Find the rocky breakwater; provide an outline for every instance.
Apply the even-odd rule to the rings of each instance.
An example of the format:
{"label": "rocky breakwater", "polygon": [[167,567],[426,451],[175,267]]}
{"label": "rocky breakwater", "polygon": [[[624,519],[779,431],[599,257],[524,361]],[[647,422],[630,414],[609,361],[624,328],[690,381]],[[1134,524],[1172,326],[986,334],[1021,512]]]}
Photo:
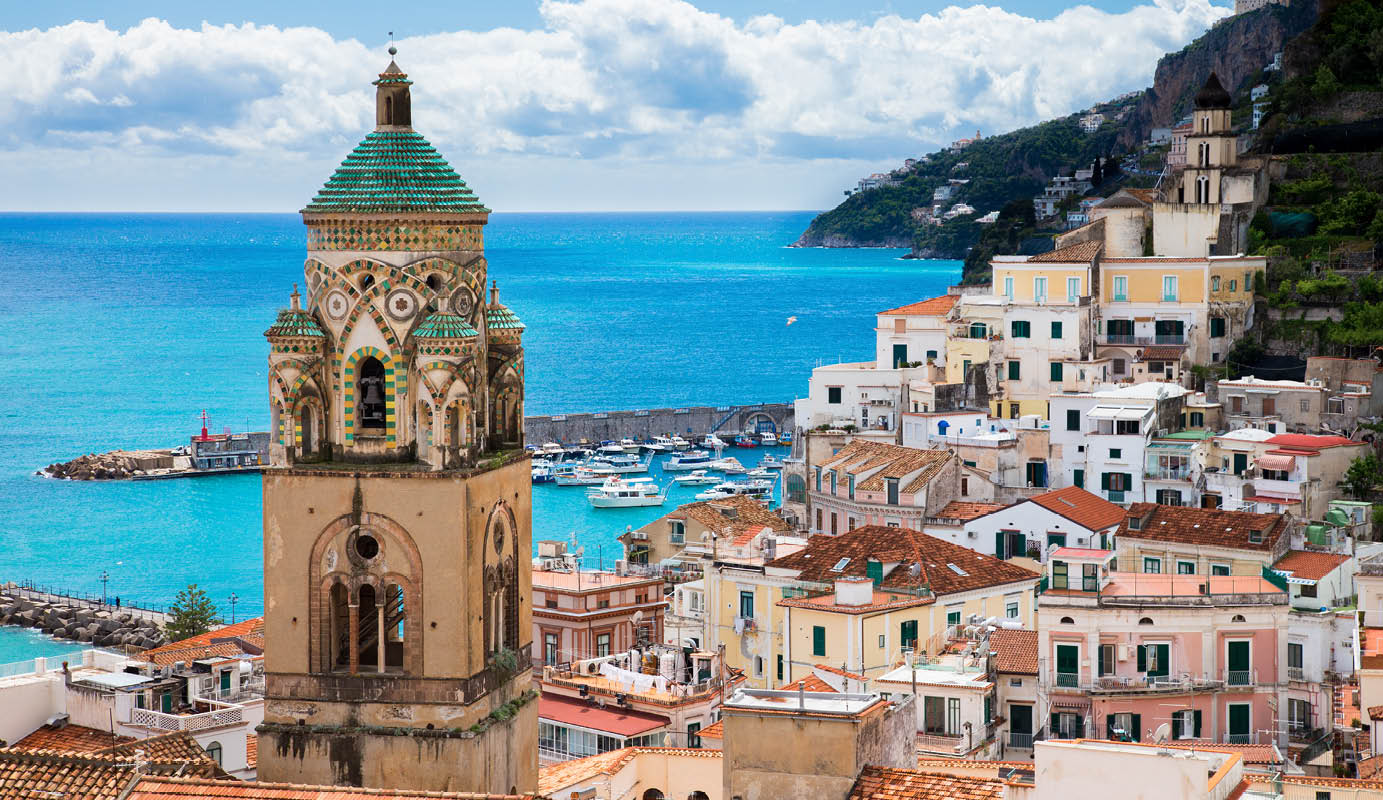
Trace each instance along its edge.
{"label": "rocky breakwater", "polygon": [[55,463],[41,470],[40,474],[54,478],[72,480],[112,480],[129,479],[156,471],[170,469],[175,466],[175,454],[170,450],[150,450],[132,451],[118,450],[105,453],[84,455],[67,462]]}
{"label": "rocky breakwater", "polygon": [[26,598],[11,594],[0,593],[0,624],[12,624],[37,629],[56,638],[86,643],[101,647],[146,649],[160,646],[166,643],[166,637],[154,622],[129,612]]}

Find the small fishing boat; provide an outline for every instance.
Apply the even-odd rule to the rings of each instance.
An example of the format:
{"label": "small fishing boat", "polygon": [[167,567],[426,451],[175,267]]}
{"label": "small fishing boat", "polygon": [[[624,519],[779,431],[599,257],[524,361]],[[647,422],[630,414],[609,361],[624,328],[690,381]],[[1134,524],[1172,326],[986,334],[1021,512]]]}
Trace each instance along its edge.
{"label": "small fishing boat", "polygon": [[734,439],[734,446],[742,448],[753,448],[758,447],[758,442],[754,440],[751,436],[744,434],[739,434]]}
{"label": "small fishing boat", "polygon": [[759,464],[759,468],[765,470],[781,470],[784,466],[784,462],[778,459],[771,454],[766,454],[761,460]]}
{"label": "small fishing boat", "polygon": [[629,474],[647,472],[651,463],[652,455],[648,456],[641,460],[635,455],[622,454],[618,455],[596,455],[586,465],[592,472],[603,475]]}
{"label": "small fishing boat", "polygon": [[760,433],[759,434],[759,440],[762,445],[767,446],[776,446],[779,442],[777,435],[771,431],[765,431]]}
{"label": "small fishing boat", "polygon": [[689,441],[678,435],[673,435],[670,438],[675,451],[684,451],[689,449],[693,446]]}
{"label": "small fishing boat", "polygon": [[673,479],[675,483],[682,485],[712,485],[721,482],[721,479],[708,473],[705,469],[693,471],[685,475],[678,476]]}
{"label": "small fishing boat", "polygon": [[766,469],[760,467],[748,471],[746,476],[753,478],[767,478],[771,479],[775,474]]}
{"label": "small fishing boat", "polygon": [[554,467],[550,462],[543,460],[534,460],[531,465],[531,479],[533,484],[548,483],[554,482],[555,478]]}
{"label": "small fishing boat", "polygon": [[791,431],[783,431],[777,435],[777,440],[779,445],[791,445],[793,438]]}
{"label": "small fishing boat", "polygon": [[619,444],[625,453],[632,454],[636,454],[640,452],[642,446],[635,439],[628,437],[620,439]]}
{"label": "small fishing boat", "polygon": [[708,434],[702,441],[700,447],[716,450],[722,449],[726,447],[726,443],[714,434]]}
{"label": "small fishing boat", "polygon": [[704,451],[696,450],[684,452],[673,453],[663,465],[662,470],[667,471],[686,471],[710,468],[715,459]]}
{"label": "small fishing boat", "polygon": [[708,465],[708,469],[721,472],[728,474],[743,474],[748,471],[738,460],[732,457],[727,457],[715,461]]}
{"label": "small fishing boat", "polygon": [[595,508],[610,508],[660,506],[665,502],[666,495],[651,478],[634,478],[624,479],[613,477],[607,480],[597,489],[588,491],[587,496],[589,502]]}
{"label": "small fishing boat", "polygon": [[608,479],[607,475],[597,474],[587,466],[574,464],[565,464],[554,468],[554,478],[557,486],[579,486],[600,485]]}
{"label": "small fishing boat", "polygon": [[757,479],[744,481],[728,481],[717,484],[711,489],[696,495],[696,500],[707,500],[724,499],[731,496],[747,496],[762,499],[770,497],[773,489],[773,482],[765,480]]}
{"label": "small fishing boat", "polygon": [[561,444],[554,442],[548,442],[536,451],[545,456],[554,459],[559,460],[565,455],[566,450]]}
{"label": "small fishing boat", "polygon": [[603,455],[618,455],[626,453],[623,445],[612,440],[604,440],[596,449],[597,453]]}
{"label": "small fishing boat", "polygon": [[580,446],[573,446],[565,449],[566,456],[565,460],[572,461],[585,461],[594,455],[594,451],[588,448]]}

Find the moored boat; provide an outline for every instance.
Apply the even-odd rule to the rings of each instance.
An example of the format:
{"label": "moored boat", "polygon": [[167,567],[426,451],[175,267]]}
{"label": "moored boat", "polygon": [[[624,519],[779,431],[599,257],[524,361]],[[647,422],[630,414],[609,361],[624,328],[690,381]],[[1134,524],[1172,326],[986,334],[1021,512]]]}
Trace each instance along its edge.
{"label": "moored boat", "polygon": [[585,486],[602,484],[609,476],[596,473],[584,465],[572,464],[566,464],[554,468],[554,479],[557,486]]}
{"label": "moored boat", "polygon": [[670,456],[662,468],[665,471],[685,471],[709,468],[714,461],[714,457],[704,451],[697,450],[675,453]]}
{"label": "moored boat", "polygon": [[758,447],[758,442],[751,436],[743,433],[738,435],[734,438],[734,446],[742,448],[753,448]]}
{"label": "moored boat", "polygon": [[710,474],[705,469],[697,469],[685,475],[678,476],[673,479],[676,483],[683,485],[711,485],[721,482],[721,479]]}
{"label": "moored boat", "polygon": [[663,505],[666,495],[651,478],[624,478],[611,477],[598,488],[587,492],[587,499],[594,508],[612,508],[654,506]]}
{"label": "moored boat", "polygon": [[640,461],[637,455],[625,454],[618,455],[599,455],[593,458],[587,463],[587,467],[597,474],[608,475],[627,474],[647,472],[651,463],[652,458],[651,454]]}
{"label": "moored boat", "polygon": [[729,474],[743,474],[748,471],[738,460],[732,457],[726,457],[715,461],[708,465],[709,469]]}
{"label": "moored boat", "polygon": [[771,454],[766,454],[761,460],[759,464],[759,469],[770,470],[781,470],[784,466],[784,462],[778,459]]}
{"label": "moored boat", "polygon": [[760,433],[759,434],[759,440],[762,445],[767,446],[776,446],[779,442],[777,435],[771,431],[765,431]]}
{"label": "moored boat", "polygon": [[701,500],[723,499],[727,497],[740,495],[763,499],[770,497],[773,489],[773,481],[760,479],[741,481],[727,481],[717,484],[711,489],[696,495],[696,499]]}

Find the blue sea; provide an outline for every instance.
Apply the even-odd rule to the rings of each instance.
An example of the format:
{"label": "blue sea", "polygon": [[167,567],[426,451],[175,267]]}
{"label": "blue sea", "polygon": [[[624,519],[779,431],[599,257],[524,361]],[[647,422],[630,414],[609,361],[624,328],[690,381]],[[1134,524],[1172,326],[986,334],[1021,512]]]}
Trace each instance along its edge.
{"label": "blue sea", "polygon": [[[262,335],[302,275],[305,232],[297,215],[0,214],[0,258],[6,277],[0,296],[0,496],[6,500],[0,551],[0,582],[28,580],[99,595],[103,571],[109,575],[108,592],[130,602],[167,604],[179,588],[197,582],[228,615],[233,593],[239,616],[262,610],[261,502],[257,476],[231,476],[160,482],[78,483],[38,478],[35,469],[85,453],[185,443],[205,409],[214,431],[268,428],[266,346]],[[791,400],[805,393],[810,370],[818,363],[872,359],[875,312],[939,293],[959,279],[960,262],[900,260],[903,251],[786,248],[810,222],[814,212],[754,213],[494,214],[486,231],[490,276],[499,282],[501,297],[525,322],[528,414]],[[602,550],[607,567],[618,556],[617,533],[660,515],[659,508],[593,512],[578,489],[541,488],[535,495],[533,539],[575,539],[593,564]],[[0,663],[33,654],[6,632],[0,632]]]}

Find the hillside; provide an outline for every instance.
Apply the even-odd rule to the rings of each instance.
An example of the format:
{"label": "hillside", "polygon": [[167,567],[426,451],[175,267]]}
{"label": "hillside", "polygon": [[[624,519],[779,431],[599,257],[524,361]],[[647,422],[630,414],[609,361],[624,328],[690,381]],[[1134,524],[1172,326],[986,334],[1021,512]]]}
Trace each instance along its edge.
{"label": "hillside", "polygon": [[[795,246],[853,247],[868,246],[911,247],[914,257],[966,259],[964,282],[983,281],[991,254],[1040,251],[1050,247],[1050,233],[1036,228],[1030,204],[1051,178],[1091,164],[1097,157],[1112,158],[1112,168],[1095,192],[1106,195],[1122,187],[1149,186],[1156,175],[1117,175],[1120,157],[1138,149],[1153,127],[1168,127],[1189,109],[1191,97],[1214,69],[1238,95],[1287,42],[1310,26],[1315,16],[1314,2],[1306,0],[1290,8],[1274,6],[1223,21],[1181,51],[1160,58],[1153,88],[1097,107],[1107,118],[1093,133],[1082,130],[1079,114],[979,140],[959,151],[943,150],[928,155],[910,169],[894,171],[899,184],[854,193],[833,210],[817,215]],[[956,186],[947,203],[963,202],[976,209],[973,215],[956,217],[939,225],[924,223],[916,210],[933,207],[933,191],[953,179],[969,181]],[[991,211],[1001,211],[997,225],[979,224],[976,218]]]}

